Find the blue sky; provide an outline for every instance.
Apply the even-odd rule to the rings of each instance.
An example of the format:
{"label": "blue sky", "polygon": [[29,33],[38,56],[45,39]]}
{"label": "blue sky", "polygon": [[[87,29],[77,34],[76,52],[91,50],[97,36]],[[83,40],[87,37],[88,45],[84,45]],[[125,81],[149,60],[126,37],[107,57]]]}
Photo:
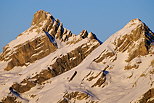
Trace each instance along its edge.
{"label": "blue sky", "polygon": [[150,29],[154,31],[154,0],[0,0],[0,51],[2,51],[2,47],[4,46],[12,40],[16,38],[19,34],[26,30],[31,24],[32,19],[35,12],[41,9],[42,9],[51,13],[54,17],[59,19],[63,23],[65,28],[70,29],[74,34],[78,34],[84,29],[88,30],[88,32],[92,32],[96,34],[98,38],[102,41],[104,41],[110,36],[114,33],[119,30],[131,20],[131,19],[138,18],[148,25]]}

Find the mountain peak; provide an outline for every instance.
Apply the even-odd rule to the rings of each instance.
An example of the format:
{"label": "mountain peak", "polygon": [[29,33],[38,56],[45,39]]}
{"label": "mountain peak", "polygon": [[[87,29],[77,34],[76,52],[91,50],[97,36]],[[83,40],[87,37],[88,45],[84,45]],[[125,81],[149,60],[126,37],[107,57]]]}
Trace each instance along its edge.
{"label": "mountain peak", "polygon": [[116,49],[121,52],[127,51],[129,53],[129,57],[127,61],[129,62],[130,61],[136,57],[139,56],[143,56],[148,54],[151,43],[154,41],[153,32],[139,19],[134,19],[132,20],[123,28],[116,33],[115,33],[114,37],[115,35],[115,41]]}
{"label": "mountain peak", "polygon": [[142,22],[139,18],[135,18],[135,19],[130,20],[130,22],[134,23],[138,23]]}
{"label": "mountain peak", "polygon": [[130,20],[126,26],[123,28],[129,29],[127,28],[132,28],[133,29],[139,26],[140,25],[144,25],[144,23],[139,19],[138,18]]}
{"label": "mountain peak", "polygon": [[34,14],[34,16],[32,21],[32,25],[38,25],[46,21],[47,22],[48,21],[52,21],[50,20],[54,21],[54,18],[50,13],[43,10],[40,10],[38,11]]}

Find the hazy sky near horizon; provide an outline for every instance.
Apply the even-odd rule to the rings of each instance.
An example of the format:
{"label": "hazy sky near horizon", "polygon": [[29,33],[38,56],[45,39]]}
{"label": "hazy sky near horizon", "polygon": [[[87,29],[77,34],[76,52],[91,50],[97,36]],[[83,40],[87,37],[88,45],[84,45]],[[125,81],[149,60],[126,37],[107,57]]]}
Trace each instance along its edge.
{"label": "hazy sky near horizon", "polygon": [[35,12],[41,9],[51,13],[54,17],[59,19],[63,23],[64,27],[70,30],[75,34],[79,34],[82,30],[86,29],[88,32],[92,32],[96,34],[99,39],[104,42],[111,35],[119,30],[125,25],[132,19],[138,18],[142,20],[153,32],[154,30],[154,0],[0,0],[0,52],[2,51],[2,47],[4,46],[12,40],[16,38],[17,36],[18,35],[30,27],[33,16]]}

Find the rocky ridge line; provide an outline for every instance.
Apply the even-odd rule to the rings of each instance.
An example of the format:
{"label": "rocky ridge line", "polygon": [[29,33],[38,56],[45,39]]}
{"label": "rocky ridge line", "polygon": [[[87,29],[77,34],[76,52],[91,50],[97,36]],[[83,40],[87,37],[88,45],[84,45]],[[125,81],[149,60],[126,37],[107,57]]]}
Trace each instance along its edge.
{"label": "rocky ridge line", "polygon": [[27,30],[19,35],[16,39],[12,41],[7,45],[4,47],[3,51],[0,56],[0,61],[5,61],[9,63],[5,69],[6,71],[10,70],[16,66],[22,66],[26,65],[26,66],[33,62],[42,58],[57,50],[57,49],[61,47],[61,45],[56,42],[60,42],[65,45],[69,45],[73,43],[74,44],[82,40],[83,39],[88,38],[92,40],[92,39],[96,39],[97,40],[95,35],[93,33],[89,33],[85,30],[86,32],[81,32],[80,35],[76,36],[76,35],[71,33],[71,31],[63,27],[63,24],[59,21],[61,20],[56,19],[50,14],[49,13],[42,10],[35,12],[31,27]]}

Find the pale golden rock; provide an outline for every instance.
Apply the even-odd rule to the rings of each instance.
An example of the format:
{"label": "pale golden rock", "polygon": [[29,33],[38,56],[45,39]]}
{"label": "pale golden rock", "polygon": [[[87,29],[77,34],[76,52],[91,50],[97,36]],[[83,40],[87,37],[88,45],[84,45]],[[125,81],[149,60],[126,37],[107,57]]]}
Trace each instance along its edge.
{"label": "pale golden rock", "polygon": [[[22,44],[17,46],[16,49],[17,47],[16,51],[14,51],[9,58],[9,60],[12,60],[10,61],[9,61],[8,66],[4,69],[7,70],[11,70],[13,67],[18,66],[24,66],[26,62],[27,63],[31,63],[42,58],[46,56],[52,52],[53,52],[57,49],[49,40],[47,36],[44,36],[40,37],[35,39],[35,40],[28,42],[27,42],[22,45]],[[4,59],[5,61],[5,58]]]}

